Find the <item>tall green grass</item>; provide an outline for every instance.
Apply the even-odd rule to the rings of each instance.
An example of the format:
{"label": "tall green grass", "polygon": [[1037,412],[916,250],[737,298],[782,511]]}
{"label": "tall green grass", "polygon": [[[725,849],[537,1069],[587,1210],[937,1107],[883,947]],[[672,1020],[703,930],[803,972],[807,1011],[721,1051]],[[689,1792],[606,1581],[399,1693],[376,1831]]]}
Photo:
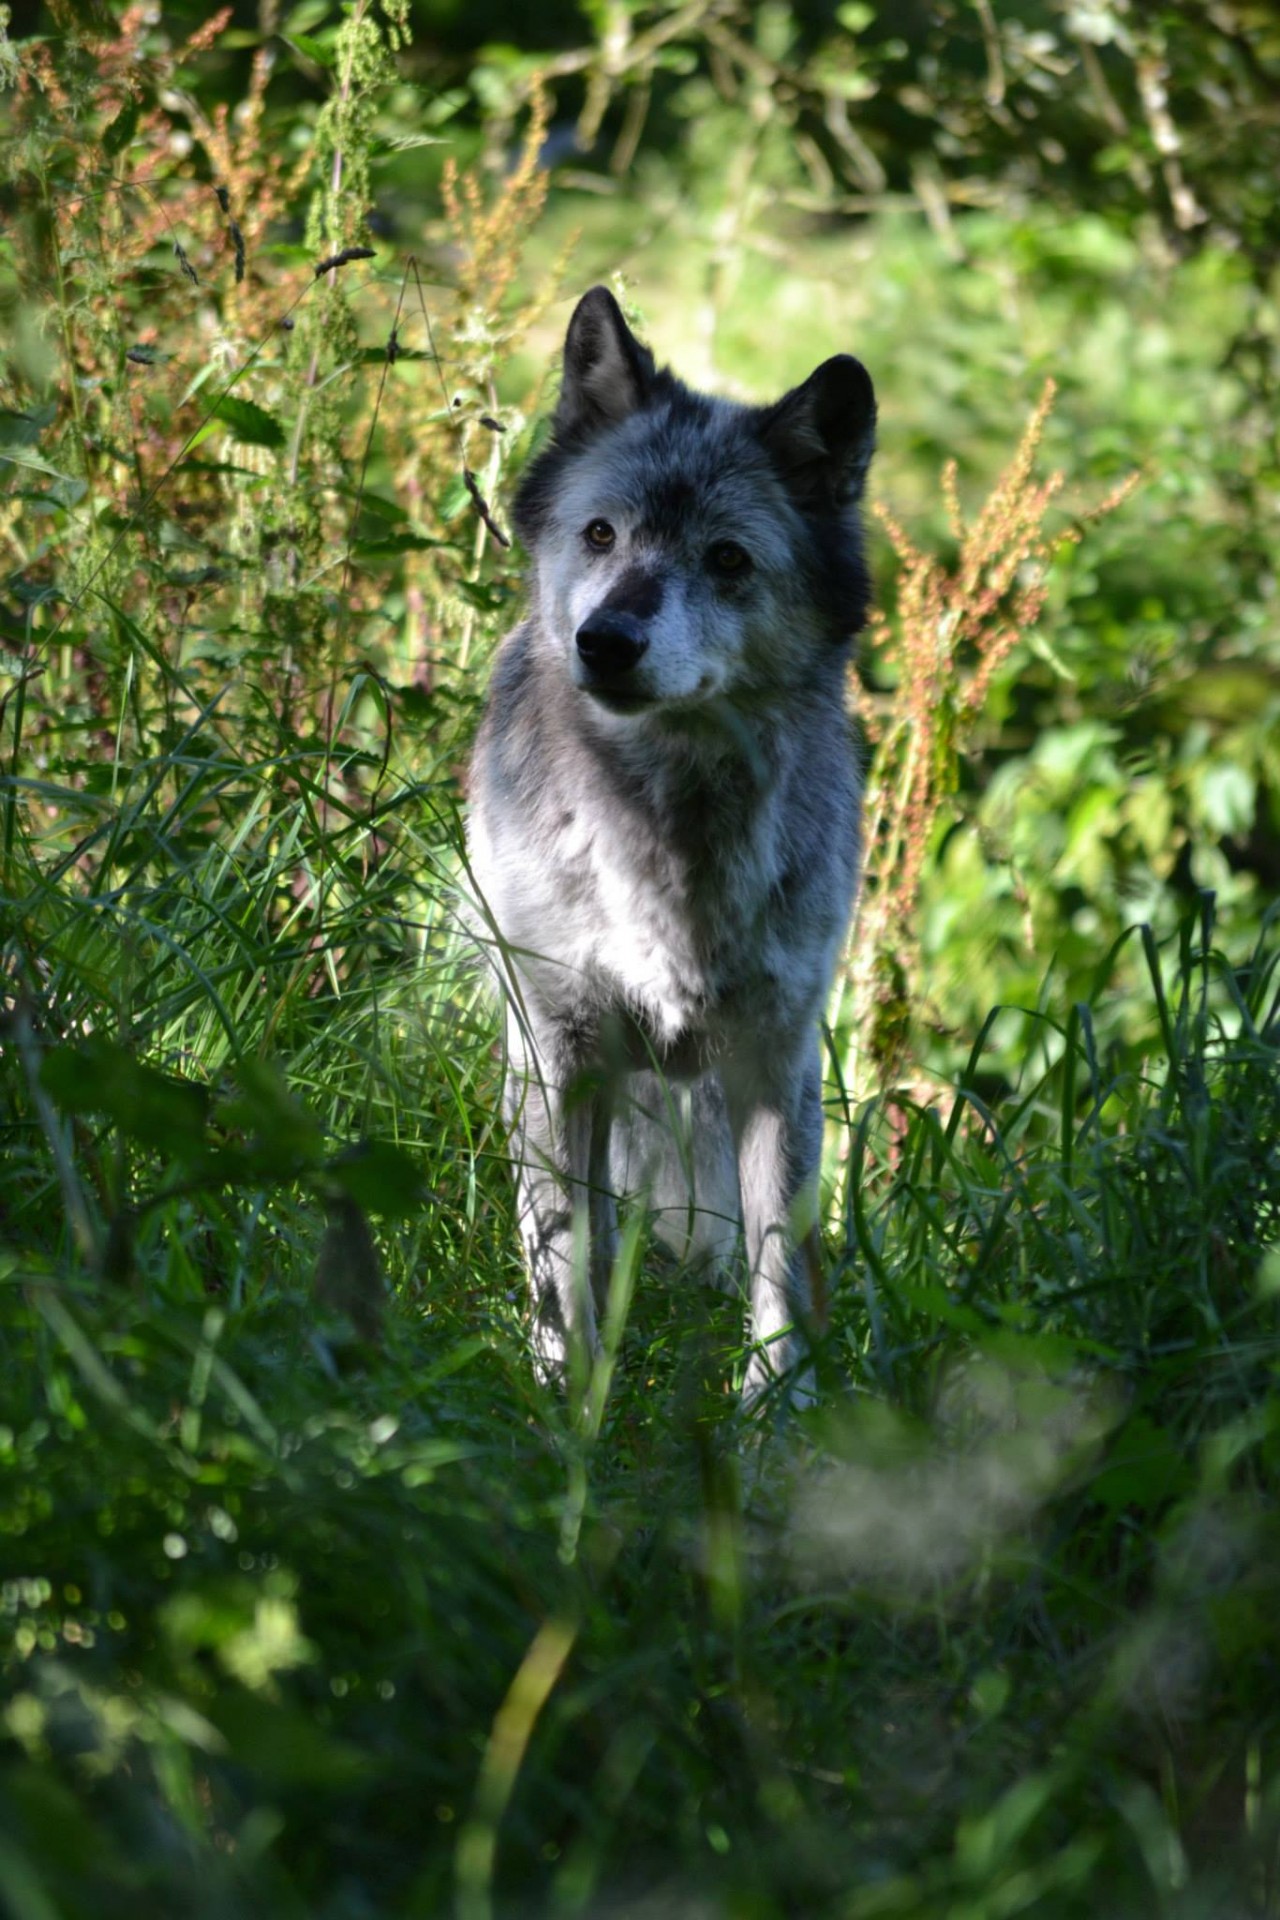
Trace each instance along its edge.
{"label": "tall green grass", "polygon": [[[451,790],[370,752],[378,783],[363,810],[321,804],[319,745],[278,725],[238,734],[207,707],[115,754],[96,792],[48,779],[25,787],[7,875],[2,1419],[4,1682],[0,1894],[19,1920],[54,1914],[825,1913],[844,1915],[1217,1915],[1278,1910],[1276,1394],[1280,1276],[1280,954],[1269,925],[1245,968],[1216,955],[1211,899],[1165,954],[1143,932],[1156,1046],[1135,1051],[1104,1000],[1028,1013],[1023,1083],[996,1095],[981,1036],[948,1103],[893,1097],[834,1115],[827,1236],[835,1306],[816,1412],[777,1433],[744,1425],[729,1392],[740,1318],[631,1245],[636,1291],[613,1325],[616,1365],[581,1412],[536,1387],[525,1355],[491,1016],[456,928],[457,817]],[[54,808],[75,857],[46,857],[40,809]]]}

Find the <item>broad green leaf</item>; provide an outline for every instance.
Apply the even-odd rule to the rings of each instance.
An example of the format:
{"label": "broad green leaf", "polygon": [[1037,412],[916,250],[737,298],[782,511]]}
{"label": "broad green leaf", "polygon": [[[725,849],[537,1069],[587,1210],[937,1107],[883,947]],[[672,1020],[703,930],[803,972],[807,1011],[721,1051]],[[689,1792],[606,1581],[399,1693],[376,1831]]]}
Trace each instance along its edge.
{"label": "broad green leaf", "polygon": [[224,1125],[243,1128],[256,1134],[260,1144],[285,1167],[298,1161],[318,1165],[324,1154],[324,1138],[318,1123],[290,1089],[280,1068],[266,1059],[248,1058],[239,1061],[235,1075],[240,1093],[218,1107],[217,1119]]}
{"label": "broad green leaf", "polygon": [[114,157],[124,150],[132,141],[137,127],[139,116],[139,105],[136,99],[129,99],[103,133],[103,150],[110,157]]}
{"label": "broad green leaf", "polygon": [[217,400],[211,409],[214,418],[231,428],[235,438],[245,444],[262,446],[271,449],[283,447],[286,439],[285,430],[275,417],[253,402],[228,394]]}
{"label": "broad green leaf", "polygon": [[281,35],[284,44],[306,61],[326,69],[332,68],[334,64],[334,53],[331,45],[308,34],[295,31]]}
{"label": "broad green leaf", "polygon": [[401,1149],[387,1142],[370,1141],[349,1149],[330,1163],[327,1170],[330,1180],[361,1208],[393,1217],[411,1214],[420,1208],[426,1195],[423,1177],[415,1161]]}
{"label": "broad green leaf", "polygon": [[99,1113],[119,1127],[126,1136],[159,1150],[186,1157],[203,1145],[210,1092],[204,1086],[170,1075],[140,1061],[135,1052],[100,1035],[85,1041],[56,1047],[45,1057],[41,1069],[41,1084],[59,1106],[74,1114]]}

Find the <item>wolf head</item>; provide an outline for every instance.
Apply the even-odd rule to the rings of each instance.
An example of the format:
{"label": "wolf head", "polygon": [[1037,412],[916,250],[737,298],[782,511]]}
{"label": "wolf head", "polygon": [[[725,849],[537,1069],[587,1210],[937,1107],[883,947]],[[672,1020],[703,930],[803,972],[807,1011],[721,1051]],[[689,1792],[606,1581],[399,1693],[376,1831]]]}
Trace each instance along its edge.
{"label": "wolf head", "polygon": [[750,407],[697,394],[655,363],[652,353],[632,335],[612,294],[600,286],[583,296],[567,329],[561,393],[548,444],[527,471],[515,502],[515,524],[533,559],[538,638],[571,685],[612,715],[671,717],[723,700],[740,703],[831,682],[864,619],[869,595],[857,509],[873,448],[876,407],[871,380],[859,360],[836,355],[772,406]]}

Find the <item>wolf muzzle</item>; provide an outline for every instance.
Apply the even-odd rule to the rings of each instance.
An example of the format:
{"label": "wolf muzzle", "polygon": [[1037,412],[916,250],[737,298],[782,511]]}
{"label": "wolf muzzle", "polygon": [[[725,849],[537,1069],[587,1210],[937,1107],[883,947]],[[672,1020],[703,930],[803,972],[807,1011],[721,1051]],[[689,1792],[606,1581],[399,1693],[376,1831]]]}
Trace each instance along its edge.
{"label": "wolf muzzle", "polygon": [[648,649],[649,639],[643,623],[635,616],[620,609],[602,606],[586,619],[576,632],[577,653],[585,671],[584,683],[588,690],[624,694],[628,692],[627,680]]}

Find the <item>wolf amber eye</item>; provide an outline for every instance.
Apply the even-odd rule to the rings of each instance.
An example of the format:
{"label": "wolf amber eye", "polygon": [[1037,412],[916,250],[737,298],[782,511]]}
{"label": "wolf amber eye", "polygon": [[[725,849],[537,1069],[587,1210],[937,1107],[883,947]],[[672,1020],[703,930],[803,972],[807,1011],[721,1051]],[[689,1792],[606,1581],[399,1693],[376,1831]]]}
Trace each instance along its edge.
{"label": "wolf amber eye", "polygon": [[752,567],[750,557],[740,545],[731,541],[721,541],[709,548],[707,557],[710,565],[715,572],[724,577],[742,576]]}
{"label": "wolf amber eye", "polygon": [[584,536],[589,546],[601,552],[612,549],[616,538],[615,531],[610,523],[602,518],[596,518],[589,523],[584,532]]}

